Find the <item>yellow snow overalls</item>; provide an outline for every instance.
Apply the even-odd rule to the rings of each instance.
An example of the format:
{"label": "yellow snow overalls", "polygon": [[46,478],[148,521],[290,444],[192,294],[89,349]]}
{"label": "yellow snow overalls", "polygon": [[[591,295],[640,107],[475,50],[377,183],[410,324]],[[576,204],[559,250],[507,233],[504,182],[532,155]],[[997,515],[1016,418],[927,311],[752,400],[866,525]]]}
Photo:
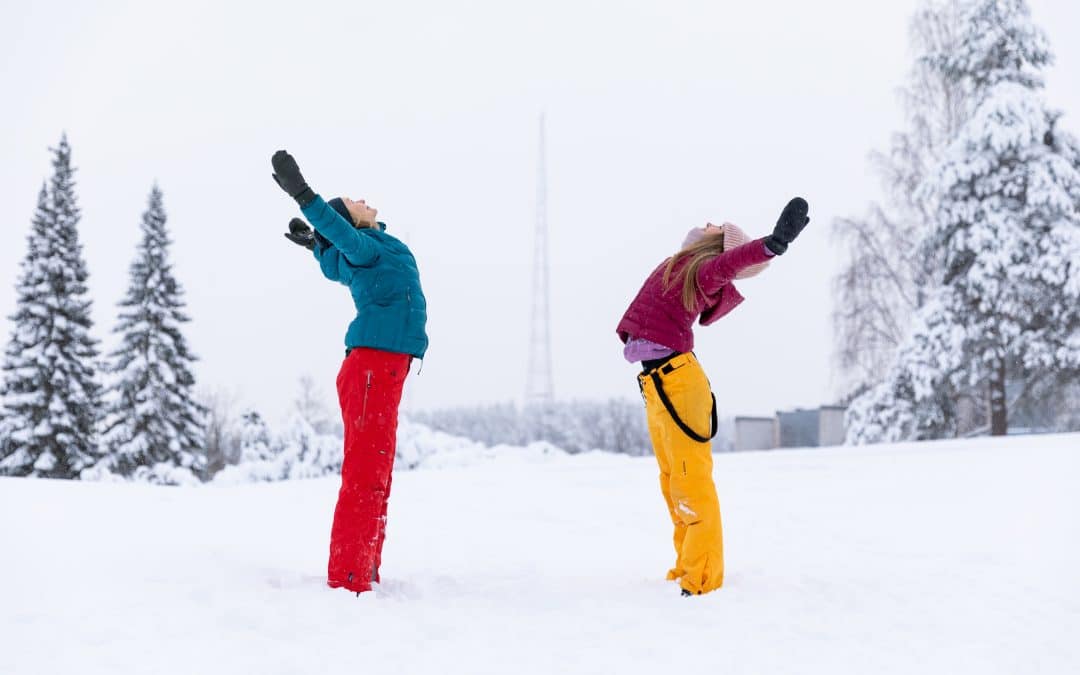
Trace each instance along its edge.
{"label": "yellow snow overalls", "polygon": [[[654,369],[639,374],[638,379],[645,402],[651,440],[660,471],[660,484],[674,527],[675,566],[666,574],[669,580],[679,579],[681,588],[694,594],[706,593],[721,587],[724,573],[722,529],[718,498],[712,477],[711,424],[715,424],[714,403],[709,382],[694,354],[687,352],[678,355]],[[677,417],[672,414],[663,400],[665,396]],[[680,420],[688,428],[685,432],[679,425]],[[699,436],[697,441],[687,433]]]}

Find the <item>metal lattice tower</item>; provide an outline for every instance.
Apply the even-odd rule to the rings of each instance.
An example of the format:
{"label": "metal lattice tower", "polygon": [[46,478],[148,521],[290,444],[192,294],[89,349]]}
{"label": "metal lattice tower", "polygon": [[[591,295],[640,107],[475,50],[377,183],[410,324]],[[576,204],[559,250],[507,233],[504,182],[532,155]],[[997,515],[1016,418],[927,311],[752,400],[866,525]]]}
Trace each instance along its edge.
{"label": "metal lattice tower", "polygon": [[525,398],[526,404],[544,404],[552,402],[554,397],[553,388],[550,329],[549,280],[547,220],[546,147],[544,115],[540,114],[539,145],[536,196],[536,214],[532,279],[532,308],[528,373]]}

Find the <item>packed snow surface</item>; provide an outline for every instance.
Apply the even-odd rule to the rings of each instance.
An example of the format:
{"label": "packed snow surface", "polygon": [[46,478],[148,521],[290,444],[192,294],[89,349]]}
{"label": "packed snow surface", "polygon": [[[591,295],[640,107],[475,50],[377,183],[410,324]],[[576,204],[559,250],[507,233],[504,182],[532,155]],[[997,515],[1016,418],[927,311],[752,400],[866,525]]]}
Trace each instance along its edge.
{"label": "packed snow surface", "polygon": [[0,478],[0,673],[410,673],[1080,673],[1080,434],[899,445],[718,455],[715,470],[725,527],[728,578],[721,591],[687,599],[663,576],[673,560],[670,532],[651,457],[503,450],[396,473],[381,587],[360,597],[324,586],[329,529],[338,481],[331,479],[181,488]]}

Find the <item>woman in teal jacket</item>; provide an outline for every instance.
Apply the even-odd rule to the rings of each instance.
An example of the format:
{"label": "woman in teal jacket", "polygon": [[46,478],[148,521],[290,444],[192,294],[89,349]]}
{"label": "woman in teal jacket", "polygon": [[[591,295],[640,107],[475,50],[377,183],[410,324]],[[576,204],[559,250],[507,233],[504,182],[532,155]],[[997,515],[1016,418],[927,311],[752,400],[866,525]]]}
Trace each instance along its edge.
{"label": "woman in teal jacket", "polygon": [[385,225],[375,220],[377,212],[362,200],[336,199],[325,201],[306,184],[294,159],[283,150],[272,156],[275,182],[297,201],[314,232],[299,219],[292,220],[287,238],[312,250],[325,277],[349,287],[357,312],[345,335],[346,356],[336,380],[345,431],[341,484],[331,534],[328,586],[346,588],[359,594],[378,581],[396,439],[397,419],[402,389],[412,358],[423,358],[427,348],[426,305],[414,256],[404,243],[385,232]]}

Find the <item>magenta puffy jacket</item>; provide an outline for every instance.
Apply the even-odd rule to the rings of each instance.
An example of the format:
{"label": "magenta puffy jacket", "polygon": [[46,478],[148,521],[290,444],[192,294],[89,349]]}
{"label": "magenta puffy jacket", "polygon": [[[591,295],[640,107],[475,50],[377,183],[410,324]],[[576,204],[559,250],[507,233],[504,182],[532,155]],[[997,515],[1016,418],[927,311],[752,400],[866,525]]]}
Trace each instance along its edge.
{"label": "magenta puffy jacket", "polygon": [[618,324],[617,333],[624,343],[631,337],[645,339],[681,352],[692,351],[694,344],[693,325],[700,315],[700,325],[709,325],[727,314],[742,302],[743,298],[732,283],[737,273],[750,266],[769,261],[771,257],[766,252],[763,240],[757,239],[719,255],[700,267],[698,277],[704,296],[696,312],[687,311],[681,301],[682,285],[675,285],[665,293],[663,287],[663,272],[668,260],[660,264],[649,276]]}

